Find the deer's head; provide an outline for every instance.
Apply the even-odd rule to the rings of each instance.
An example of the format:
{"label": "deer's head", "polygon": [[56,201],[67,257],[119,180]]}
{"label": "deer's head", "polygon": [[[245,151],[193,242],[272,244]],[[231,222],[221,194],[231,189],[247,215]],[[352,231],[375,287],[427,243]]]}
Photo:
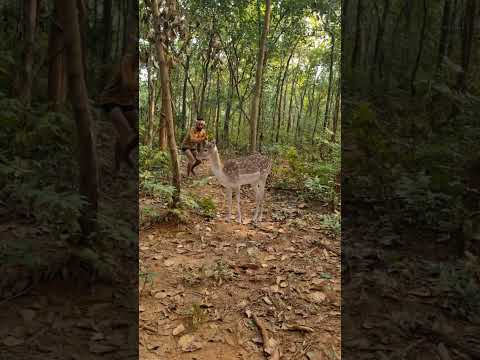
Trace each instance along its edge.
{"label": "deer's head", "polygon": [[217,149],[215,141],[211,141],[213,142],[206,142],[202,148],[198,151],[197,159],[201,160],[205,160],[209,159],[212,154],[218,151],[217,150]]}

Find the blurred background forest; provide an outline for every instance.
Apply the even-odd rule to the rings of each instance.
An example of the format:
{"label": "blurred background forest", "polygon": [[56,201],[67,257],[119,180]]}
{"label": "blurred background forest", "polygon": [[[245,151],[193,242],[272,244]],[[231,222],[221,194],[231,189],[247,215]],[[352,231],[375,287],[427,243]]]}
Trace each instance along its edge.
{"label": "blurred background forest", "polygon": [[[90,235],[99,240],[96,245],[109,249],[116,244],[127,246],[136,240],[137,200],[136,175],[125,177],[113,181],[113,129],[103,112],[94,107],[94,100],[110,75],[112,67],[128,49],[137,46],[131,36],[137,33],[138,19],[135,15],[138,10],[138,1],[76,1],[73,10],[78,18],[78,28],[72,34],[65,22],[69,15],[65,10],[63,2],[27,0],[23,1],[2,1],[0,8],[2,41],[0,45],[0,119],[2,131],[0,137],[0,204],[6,239],[12,236],[21,240],[5,242],[6,250],[2,251],[0,263],[5,266],[22,264],[29,269],[47,269],[53,257],[68,255],[68,244],[84,244]],[[74,88],[82,79],[72,78],[67,66],[71,61],[66,54],[74,45],[65,41],[80,36],[80,52],[88,99],[86,104],[76,97]],[[90,263],[102,263],[104,254],[82,253]],[[88,217],[99,225],[93,231],[82,227],[82,220]],[[72,104],[86,110],[84,118],[79,122]],[[107,250],[107,258],[116,257]]]}
{"label": "blurred background forest", "polygon": [[[367,345],[373,340],[385,344],[384,355],[404,354],[405,344],[412,344],[410,351],[431,358],[435,356],[457,358],[480,356],[478,344],[473,339],[471,324],[479,324],[479,221],[478,217],[480,180],[479,154],[480,72],[480,4],[474,0],[415,1],[403,0],[368,1],[362,0],[343,0],[342,5],[342,154],[342,282],[345,355],[359,360],[379,355]],[[361,291],[367,291],[370,307],[363,307],[355,300]],[[444,351],[440,342],[450,338]],[[422,344],[414,344],[419,337],[423,339]],[[398,334],[395,339],[386,336],[393,333]]]}

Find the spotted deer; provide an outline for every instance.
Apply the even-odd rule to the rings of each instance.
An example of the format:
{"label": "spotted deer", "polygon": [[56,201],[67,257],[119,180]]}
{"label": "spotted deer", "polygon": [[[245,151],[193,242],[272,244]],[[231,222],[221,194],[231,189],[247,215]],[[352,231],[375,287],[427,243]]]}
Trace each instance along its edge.
{"label": "spotted deer", "polygon": [[253,218],[253,223],[260,222],[262,218],[264,197],[266,181],[271,171],[272,163],[268,157],[257,153],[252,155],[233,159],[222,162],[215,142],[206,143],[197,156],[198,160],[210,160],[210,166],[213,173],[223,187],[225,188],[228,206],[226,218],[226,222],[230,222],[232,209],[232,192],[236,191],[237,209],[237,214],[236,219],[238,223],[242,223],[242,218],[240,202],[240,190],[242,185],[251,185],[255,190],[256,209]]}

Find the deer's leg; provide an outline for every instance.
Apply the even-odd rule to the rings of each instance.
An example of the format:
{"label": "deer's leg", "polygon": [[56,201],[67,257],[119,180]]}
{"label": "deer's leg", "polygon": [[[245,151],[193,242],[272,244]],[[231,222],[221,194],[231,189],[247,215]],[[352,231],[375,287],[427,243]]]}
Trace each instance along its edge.
{"label": "deer's leg", "polygon": [[239,185],[236,189],[237,207],[237,217],[236,219],[238,223],[242,223],[241,207],[240,204],[240,187]]}
{"label": "deer's leg", "polygon": [[226,188],[227,206],[228,207],[227,209],[226,222],[230,222],[231,221],[231,217],[232,199],[232,189],[230,188]]}
{"label": "deer's leg", "polygon": [[264,197],[265,191],[266,179],[262,179],[259,183],[258,193],[259,198],[258,205],[258,212],[257,221],[261,221],[262,220],[263,210]]}
{"label": "deer's leg", "polygon": [[260,207],[260,202],[261,200],[260,195],[261,197],[260,190],[260,183],[258,183],[254,185],[255,193],[255,201],[256,207],[255,212],[253,218],[253,223],[256,223],[258,218]]}

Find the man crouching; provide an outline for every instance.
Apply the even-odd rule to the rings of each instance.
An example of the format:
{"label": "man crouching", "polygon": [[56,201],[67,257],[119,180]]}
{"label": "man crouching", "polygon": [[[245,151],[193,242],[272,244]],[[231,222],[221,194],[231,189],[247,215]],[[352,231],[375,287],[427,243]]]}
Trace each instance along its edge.
{"label": "man crouching", "polygon": [[195,126],[190,129],[183,140],[181,149],[187,157],[188,161],[187,166],[187,178],[190,174],[195,175],[194,168],[198,166],[202,162],[197,159],[197,153],[198,147],[203,145],[207,139],[207,133],[205,129],[205,123],[202,118],[197,118]]}

